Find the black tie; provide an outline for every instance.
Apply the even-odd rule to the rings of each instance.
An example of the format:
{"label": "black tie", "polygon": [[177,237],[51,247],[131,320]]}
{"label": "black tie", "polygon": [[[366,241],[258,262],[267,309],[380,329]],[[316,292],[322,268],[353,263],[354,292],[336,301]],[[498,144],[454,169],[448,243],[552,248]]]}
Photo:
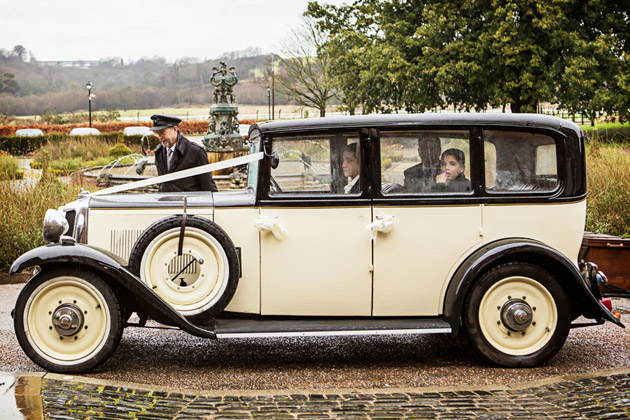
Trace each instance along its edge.
{"label": "black tie", "polygon": [[167,165],[167,170],[170,170],[172,157],[173,155],[173,149],[169,148],[168,150]]}

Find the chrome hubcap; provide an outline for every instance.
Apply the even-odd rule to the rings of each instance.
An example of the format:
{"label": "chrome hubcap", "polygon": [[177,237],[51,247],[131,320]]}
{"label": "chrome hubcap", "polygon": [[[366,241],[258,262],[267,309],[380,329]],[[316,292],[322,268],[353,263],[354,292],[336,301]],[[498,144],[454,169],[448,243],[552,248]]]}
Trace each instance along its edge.
{"label": "chrome hubcap", "polygon": [[525,301],[518,299],[513,299],[505,303],[501,311],[501,318],[504,325],[509,329],[516,332],[520,332],[526,330],[531,324],[533,320],[533,312],[530,306]]}
{"label": "chrome hubcap", "polygon": [[75,334],[83,328],[84,318],[82,311],[78,306],[69,303],[60,305],[55,311],[52,316],[52,322],[55,329],[61,336],[70,336]]}

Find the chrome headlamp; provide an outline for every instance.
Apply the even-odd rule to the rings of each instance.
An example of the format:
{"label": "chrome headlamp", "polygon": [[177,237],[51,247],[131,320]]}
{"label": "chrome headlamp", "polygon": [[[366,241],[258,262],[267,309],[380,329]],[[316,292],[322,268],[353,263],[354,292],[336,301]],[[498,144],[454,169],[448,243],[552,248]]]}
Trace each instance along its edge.
{"label": "chrome headlamp", "polygon": [[43,226],[43,236],[44,240],[48,243],[57,243],[63,234],[64,234],[68,231],[69,225],[66,219],[59,211],[52,209],[48,209],[45,214]]}

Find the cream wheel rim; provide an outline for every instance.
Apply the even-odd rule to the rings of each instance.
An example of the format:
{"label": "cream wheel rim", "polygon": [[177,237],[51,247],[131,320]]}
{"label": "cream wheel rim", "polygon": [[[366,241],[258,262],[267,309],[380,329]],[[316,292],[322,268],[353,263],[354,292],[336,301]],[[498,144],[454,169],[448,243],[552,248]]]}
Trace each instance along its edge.
{"label": "cream wheel rim", "polygon": [[[63,365],[78,364],[88,360],[100,351],[106,343],[108,335],[111,329],[111,320],[109,308],[102,294],[95,286],[83,279],[71,276],[62,276],[50,280],[39,286],[30,296],[25,306],[24,317],[25,332],[27,340],[39,355],[50,362]],[[63,308],[71,307],[75,310],[79,311],[82,322],[65,335],[59,332],[58,317]]]}
{"label": "cream wheel rim", "polygon": [[[188,227],[185,231],[181,258],[178,254],[180,228],[169,229],[153,239],[145,251],[142,258],[140,268],[141,279],[172,307],[183,315],[193,315],[204,312],[216,304],[227,287],[229,278],[228,261],[227,256],[219,242],[210,234],[200,229]],[[183,273],[174,279],[172,271],[179,271],[179,265],[193,267],[194,273],[190,274]],[[173,268],[173,262],[183,258],[177,267]],[[191,261],[191,265],[184,264]]]}
{"label": "cream wheel rim", "polygon": [[[556,329],[558,318],[558,312],[552,295],[542,284],[528,277],[514,276],[503,279],[492,286],[485,294],[479,305],[479,322],[482,333],[491,346],[505,354],[516,356],[529,355],[543,348],[551,339]],[[526,310],[518,312],[525,324],[521,328],[515,329],[507,326],[505,320],[506,308],[511,308],[515,306]]]}

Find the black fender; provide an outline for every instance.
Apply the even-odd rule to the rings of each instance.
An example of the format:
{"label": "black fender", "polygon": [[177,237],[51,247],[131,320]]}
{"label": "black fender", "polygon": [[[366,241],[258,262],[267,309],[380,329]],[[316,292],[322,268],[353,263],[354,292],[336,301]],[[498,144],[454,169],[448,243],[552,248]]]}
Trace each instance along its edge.
{"label": "black fender", "polygon": [[99,276],[110,285],[115,293],[124,293],[128,296],[132,296],[143,313],[163,324],[178,327],[193,335],[205,338],[216,338],[215,330],[208,330],[192,324],[165,302],[158,295],[124,267],[124,262],[108,251],[82,244],[64,242],[56,244],[51,244],[34,249],[27,252],[16,259],[10,268],[9,274],[14,274],[32,266],[40,266],[43,271],[48,267],[71,264],[75,266],[82,266]]}
{"label": "black fender", "polygon": [[561,285],[572,302],[572,307],[580,312],[576,315],[583,315],[588,318],[612,322],[618,326],[625,327],[593,294],[577,267],[560,252],[540,242],[523,238],[508,238],[489,243],[480,248],[468,257],[458,268],[452,278],[446,292],[443,310],[443,318],[452,325],[453,333],[458,333],[461,316],[469,291],[476,280],[486,271],[499,264],[515,261],[532,263],[543,267],[550,271],[554,277],[562,279]]}

